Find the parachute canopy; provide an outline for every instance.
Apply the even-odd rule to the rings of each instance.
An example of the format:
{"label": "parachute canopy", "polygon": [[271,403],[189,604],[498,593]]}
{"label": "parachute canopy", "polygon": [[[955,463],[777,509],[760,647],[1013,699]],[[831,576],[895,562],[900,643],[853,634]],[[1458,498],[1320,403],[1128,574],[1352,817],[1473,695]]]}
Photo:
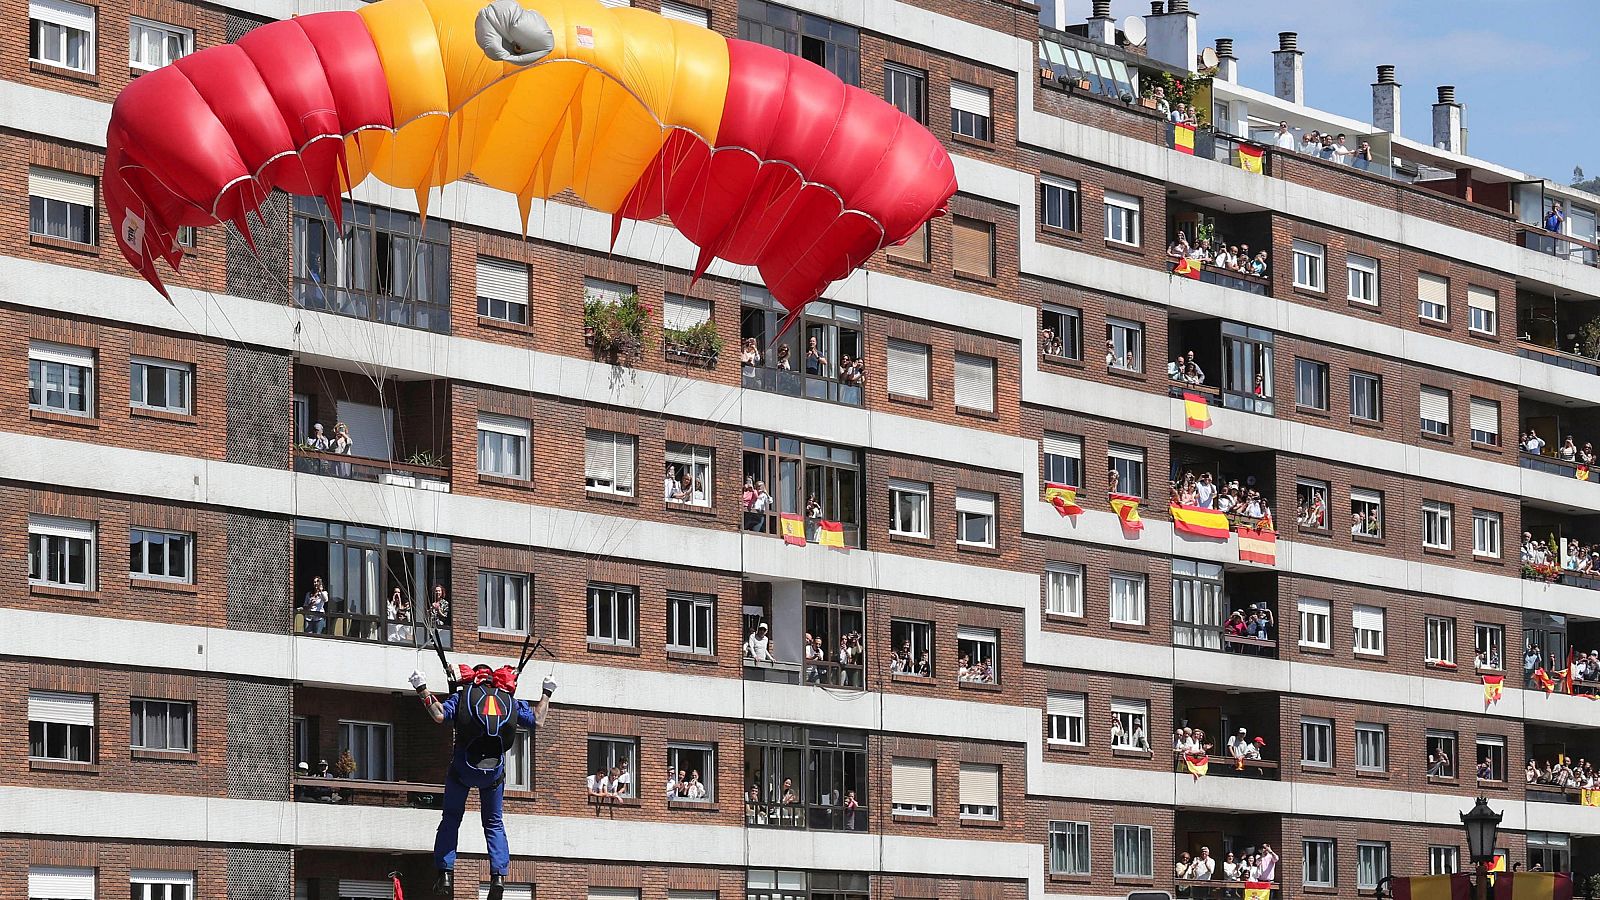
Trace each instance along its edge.
{"label": "parachute canopy", "polygon": [[757,268],[773,296],[795,311],[885,246],[901,243],[944,209],[956,186],[952,162],[938,140],[916,121],[807,60],[643,10],[603,7],[593,0],[475,0],[379,0],[356,11],[319,13],[263,25],[233,44],[208,48],[133,81],[116,100],[108,132],[104,195],[119,245],[131,264],[164,293],[154,260],[178,266],[177,228],[232,222],[249,238],[246,216],[274,189],[324,198],[339,217],[338,195],[369,176],[415,192],[425,212],[428,191],[467,176],[518,196],[525,224],[533,200],[570,190],[591,207],[613,215],[613,240],[622,219],[666,216],[700,251],[696,276],[716,257]]}

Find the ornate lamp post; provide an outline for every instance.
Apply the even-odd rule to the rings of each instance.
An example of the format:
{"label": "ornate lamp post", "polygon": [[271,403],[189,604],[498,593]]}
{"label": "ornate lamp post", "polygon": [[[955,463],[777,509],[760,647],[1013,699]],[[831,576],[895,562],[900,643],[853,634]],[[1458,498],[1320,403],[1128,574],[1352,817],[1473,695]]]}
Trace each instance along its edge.
{"label": "ornate lamp post", "polygon": [[1470,861],[1476,865],[1475,900],[1485,900],[1488,896],[1488,866],[1494,860],[1498,826],[1503,816],[1489,808],[1485,798],[1480,795],[1474,808],[1467,812],[1460,813],[1460,819],[1466,834]]}

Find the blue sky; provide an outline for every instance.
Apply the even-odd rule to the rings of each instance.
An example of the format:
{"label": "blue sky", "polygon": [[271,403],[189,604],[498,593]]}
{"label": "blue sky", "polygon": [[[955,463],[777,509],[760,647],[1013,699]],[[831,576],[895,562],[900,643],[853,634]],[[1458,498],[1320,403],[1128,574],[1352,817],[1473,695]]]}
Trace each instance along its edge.
{"label": "blue sky", "polygon": [[[1407,137],[1431,143],[1431,109],[1438,85],[1455,84],[1458,101],[1466,105],[1470,155],[1569,184],[1574,165],[1582,165],[1588,178],[1600,175],[1600,120],[1592,97],[1600,83],[1600,2],[1590,0],[1190,0],[1199,17],[1201,46],[1210,46],[1218,36],[1235,38],[1241,84],[1271,93],[1271,50],[1276,49],[1278,31],[1296,31],[1304,54],[1307,105],[1366,121],[1371,119],[1371,88],[1377,64],[1395,64],[1402,89],[1402,133]],[[1115,0],[1112,10],[1120,22],[1126,15],[1150,13],[1148,0]],[[1068,15],[1074,20],[1088,16],[1088,0],[1068,0]]]}

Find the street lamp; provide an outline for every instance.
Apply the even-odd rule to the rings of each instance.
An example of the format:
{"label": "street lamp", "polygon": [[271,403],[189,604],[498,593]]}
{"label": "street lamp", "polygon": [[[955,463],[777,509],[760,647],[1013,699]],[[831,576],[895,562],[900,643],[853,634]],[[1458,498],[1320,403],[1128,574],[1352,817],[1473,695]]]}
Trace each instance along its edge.
{"label": "street lamp", "polygon": [[1488,867],[1495,857],[1497,830],[1503,816],[1489,808],[1485,798],[1480,796],[1472,810],[1459,814],[1466,835],[1470,861],[1475,863],[1477,876],[1474,895],[1477,900],[1487,900],[1489,886]]}

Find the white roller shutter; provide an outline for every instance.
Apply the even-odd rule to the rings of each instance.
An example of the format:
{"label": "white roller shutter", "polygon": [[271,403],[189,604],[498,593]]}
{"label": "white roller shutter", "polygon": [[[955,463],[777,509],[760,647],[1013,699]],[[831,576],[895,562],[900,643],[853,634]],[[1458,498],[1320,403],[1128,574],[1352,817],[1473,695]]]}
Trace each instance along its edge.
{"label": "white roller shutter", "polygon": [[609,888],[589,887],[587,893],[588,900],[638,900],[640,893],[638,889],[624,888]]}
{"label": "white roller shutter", "polygon": [[336,405],[337,420],[334,425],[325,425],[325,433],[331,442],[337,422],[346,424],[353,443],[350,455],[362,458],[388,460],[393,458],[392,445],[394,430],[393,410],[380,406],[337,400]]}
{"label": "white roller shutter", "polygon": [[338,885],[338,892],[341,900],[392,900],[393,894],[393,885],[391,881],[340,879]]}
{"label": "white roller shutter", "polygon": [[585,451],[585,472],[586,478],[614,483],[615,475],[615,433],[604,431],[590,431],[586,434]]}
{"label": "white roller shutter", "polygon": [[887,346],[886,382],[889,393],[926,399],[929,395],[929,346],[896,339],[888,339]]}
{"label": "white roller shutter", "polygon": [[33,721],[93,727],[95,723],[95,699],[93,695],[42,691],[30,691],[28,697],[28,720]]}
{"label": "white roller shutter", "polygon": [[999,785],[999,770],[997,766],[963,763],[960,768],[960,803],[964,806],[981,806],[998,807],[1000,794]]}
{"label": "white roller shutter", "polygon": [[1076,459],[1081,459],[1082,447],[1082,439],[1076,436],[1050,433],[1046,432],[1043,437],[1044,454],[1048,455],[1066,457]]}
{"label": "white roller shutter", "polygon": [[991,117],[991,92],[987,89],[952,80],[951,85],[951,108],[985,117]]}
{"label": "white roller shutter", "polygon": [[1497,303],[1498,297],[1495,291],[1475,286],[1469,286],[1467,292],[1467,299],[1469,308],[1493,312],[1497,311]]}
{"label": "white roller shutter", "polygon": [[[504,884],[502,896],[503,900],[533,900],[533,889],[531,884]],[[487,900],[489,887],[487,884],[480,884],[478,896],[480,900]]]}
{"label": "white roller shutter", "polygon": [[634,289],[630,286],[621,283],[592,278],[584,278],[585,298],[613,304],[619,303],[626,294],[633,293]]}
{"label": "white roller shutter", "polygon": [[996,638],[995,630],[963,626],[958,626],[958,640],[982,641],[994,641]]}
{"label": "white roller shutter", "polygon": [[631,6],[630,0],[600,0],[601,5],[605,7],[616,8],[628,7]]}
{"label": "white roller shutter", "polygon": [[491,431],[519,437],[526,439],[531,436],[531,423],[525,419],[488,413],[480,413],[478,424],[480,430]]}
{"label": "white roller shutter", "polygon": [[1060,716],[1082,718],[1085,713],[1085,696],[1080,693],[1067,693],[1049,692],[1047,696],[1047,715],[1052,716]]}
{"label": "white roller shutter", "polygon": [[95,202],[95,179],[91,176],[73,173],[37,166],[30,166],[29,171],[28,189],[29,195],[93,208]]}
{"label": "white roller shutter", "polygon": [[29,345],[29,358],[46,362],[53,362],[74,366],[93,367],[96,353],[90,348],[35,341]]}
{"label": "white roller shutter", "polygon": [[1448,307],[1448,279],[1428,273],[1418,273],[1418,295],[1420,300],[1444,307]]}
{"label": "white roller shutter", "polygon": [[957,406],[984,411],[992,411],[994,407],[994,389],[995,364],[993,359],[957,353],[955,357],[955,401]]}
{"label": "white roller shutter", "polygon": [[956,496],[956,508],[958,512],[991,516],[995,515],[995,500],[993,494],[958,489]]}
{"label": "white roller shutter", "polygon": [[43,900],[95,900],[95,870],[90,868],[38,866],[31,866],[28,871],[28,897]]}
{"label": "white roller shutter", "polygon": [[1420,390],[1420,404],[1421,418],[1446,424],[1450,423],[1450,397],[1448,392],[1424,386]]}
{"label": "white roller shutter", "polygon": [[193,872],[157,870],[131,870],[129,880],[134,883],[188,886],[192,890],[194,885],[195,877]]}
{"label": "white roller shutter", "polygon": [[[1352,488],[1350,492],[1350,497],[1352,501],[1356,501],[1374,504],[1381,504],[1381,495],[1376,492],[1364,489]],[[1310,602],[1326,602],[1324,601],[1310,601],[1302,600],[1301,603]]]}
{"label": "white roller shutter", "polygon": [[710,11],[673,0],[662,0],[661,7],[661,15],[665,18],[688,22],[704,27],[709,28]]}
{"label": "white roller shutter", "polygon": [[1470,428],[1474,431],[1478,431],[1498,435],[1499,419],[1499,404],[1494,402],[1474,397],[1470,399]]}
{"label": "white roller shutter", "polygon": [[1384,612],[1381,608],[1359,605],[1355,605],[1352,611],[1352,621],[1355,628],[1359,630],[1367,630],[1382,633],[1384,629]]}
{"label": "white roller shutter", "polygon": [[95,536],[95,523],[89,521],[47,516],[30,516],[28,529],[30,533],[44,534],[75,539],[92,540]]}
{"label": "white roller shutter", "polygon": [[708,321],[711,315],[711,300],[697,298],[668,293],[665,297],[663,309],[663,327],[669,329],[685,330]]}
{"label": "white roller shutter", "polygon": [[895,758],[892,763],[892,803],[898,805],[932,807],[934,791],[934,764],[932,760]]}
{"label": "white roller shutter", "polygon": [[529,286],[530,282],[529,267],[523,264],[479,256],[477,260],[476,272],[477,282],[477,296],[525,305],[529,302]]}

